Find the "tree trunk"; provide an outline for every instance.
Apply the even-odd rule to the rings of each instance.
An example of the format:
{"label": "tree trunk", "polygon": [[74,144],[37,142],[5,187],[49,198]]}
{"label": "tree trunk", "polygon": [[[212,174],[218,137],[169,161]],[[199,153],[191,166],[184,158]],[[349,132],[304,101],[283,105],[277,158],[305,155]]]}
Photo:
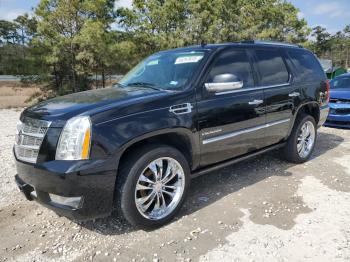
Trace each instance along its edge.
{"label": "tree trunk", "polygon": [[103,66],[102,73],[102,85],[104,89],[105,87],[105,71]]}
{"label": "tree trunk", "polygon": [[58,91],[60,95],[61,93],[60,87],[58,79],[58,75],[56,67],[56,65],[54,65],[54,71],[55,83],[55,87]]}
{"label": "tree trunk", "polygon": [[72,80],[73,84],[72,82],[73,92],[76,93],[77,91],[76,85],[76,81],[75,64],[75,57],[73,48],[73,44],[71,42],[71,49],[70,47],[71,55],[71,66],[72,76]]}
{"label": "tree trunk", "polygon": [[98,71],[96,71],[95,76],[95,88],[98,89]]}
{"label": "tree trunk", "polygon": [[74,69],[74,66],[72,66],[72,80],[73,84],[72,82],[73,86],[72,84],[73,89],[73,93],[76,93],[77,92],[76,85],[76,77]]}

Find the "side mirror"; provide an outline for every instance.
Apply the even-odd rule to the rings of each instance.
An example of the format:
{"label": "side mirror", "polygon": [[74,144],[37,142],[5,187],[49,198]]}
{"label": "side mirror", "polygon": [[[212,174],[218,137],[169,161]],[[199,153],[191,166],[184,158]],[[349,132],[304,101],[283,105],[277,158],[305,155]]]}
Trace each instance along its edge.
{"label": "side mirror", "polygon": [[213,93],[230,91],[237,89],[239,89],[243,87],[243,81],[240,79],[234,74],[221,74],[214,76],[214,77],[211,82],[207,83],[205,83],[206,90],[209,92],[215,92]]}

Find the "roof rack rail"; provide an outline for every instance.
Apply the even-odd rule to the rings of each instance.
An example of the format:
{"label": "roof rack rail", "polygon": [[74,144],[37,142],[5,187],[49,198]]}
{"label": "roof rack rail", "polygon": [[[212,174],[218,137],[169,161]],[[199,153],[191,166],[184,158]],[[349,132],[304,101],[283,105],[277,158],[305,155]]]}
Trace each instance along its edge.
{"label": "roof rack rail", "polygon": [[293,47],[297,47],[302,48],[304,47],[298,44],[296,44],[285,42],[274,41],[258,40],[242,40],[244,41],[240,41],[240,43],[249,44],[256,44],[273,45],[288,46]]}

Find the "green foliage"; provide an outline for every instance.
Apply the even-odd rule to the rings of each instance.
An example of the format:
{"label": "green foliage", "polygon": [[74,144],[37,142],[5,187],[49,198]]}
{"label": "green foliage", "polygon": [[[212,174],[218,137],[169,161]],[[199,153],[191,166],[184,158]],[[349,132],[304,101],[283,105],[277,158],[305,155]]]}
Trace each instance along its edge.
{"label": "green foliage", "polygon": [[17,28],[15,23],[8,21],[4,20],[0,20],[0,43],[11,43],[13,44],[17,42],[18,40]]}
{"label": "green foliage", "polygon": [[13,74],[20,75],[37,74],[43,71],[42,61],[36,50],[29,46],[36,31],[36,19],[28,17],[27,13],[16,18],[13,22],[0,20],[0,74]]}
{"label": "green foliage", "polygon": [[329,42],[330,38],[330,34],[326,31],[326,29],[320,26],[316,26],[318,27],[313,28],[313,31],[312,36],[315,37],[315,43],[314,47],[315,53],[319,56],[330,48]]}
{"label": "green foliage", "polygon": [[111,49],[110,33],[108,30],[111,24],[114,20],[114,1],[110,0],[42,0],[39,4],[35,11],[38,18],[38,33],[35,39],[36,45],[41,45],[43,50],[45,50],[44,57],[45,61],[52,71],[54,78],[52,85],[56,92],[60,94],[85,90],[90,88],[90,84],[89,75],[93,73],[100,73],[104,76],[106,68],[110,65],[111,55],[108,51]]}
{"label": "green foliage", "polygon": [[128,32],[132,32],[134,40],[139,44],[141,42],[141,53],[145,54],[162,49],[170,48],[193,44],[226,42],[231,41],[237,41],[245,39],[264,39],[297,42],[304,42],[307,36],[310,32],[304,19],[299,19],[297,15],[298,9],[288,2],[277,0],[263,0],[259,1],[251,0],[214,0],[210,1],[194,0],[135,0],[132,9],[128,9],[124,8],[118,9],[118,15],[121,26]]}
{"label": "green foliage", "polygon": [[337,32],[333,35],[327,32],[326,29],[320,26],[313,28],[312,36],[314,37],[314,41],[309,41],[308,48],[314,51],[319,57],[329,59],[333,61],[333,65],[338,66],[349,68],[350,66],[350,25],[348,25],[341,31]]}
{"label": "green foliage", "polygon": [[105,87],[105,79],[111,74],[123,74],[145,56],[161,50],[195,44],[228,42],[252,39],[283,41],[298,43],[313,49],[320,57],[336,46],[345,51],[344,45],[349,46],[350,32],[350,24],[341,33],[331,36],[321,26],[313,29],[314,42],[306,40],[312,30],[307,27],[305,19],[298,18],[298,9],[287,1],[281,0],[155,0],[134,0],[132,8],[124,8],[114,9],[115,0],[41,0],[35,10],[35,17],[29,17],[26,13],[11,22],[0,20],[0,74],[36,75],[36,77],[28,77],[24,80],[45,83],[43,91],[44,97],[90,89],[94,80],[102,75],[102,86]]}

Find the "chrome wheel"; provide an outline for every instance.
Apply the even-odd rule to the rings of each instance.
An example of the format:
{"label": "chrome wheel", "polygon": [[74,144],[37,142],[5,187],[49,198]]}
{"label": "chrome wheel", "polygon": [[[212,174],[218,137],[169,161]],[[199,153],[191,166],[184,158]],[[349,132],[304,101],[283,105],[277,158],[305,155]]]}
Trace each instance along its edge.
{"label": "chrome wheel", "polygon": [[169,215],[178,206],[183,194],[185,186],[185,178],[184,171],[179,162],[172,158],[164,157],[165,158],[160,158],[153,161],[143,170],[137,181],[135,191],[135,201],[137,209],[141,215],[148,219],[155,220],[159,220]]}
{"label": "chrome wheel", "polygon": [[310,121],[306,121],[302,126],[299,133],[297,140],[297,149],[298,153],[301,158],[305,158],[308,157],[312,150],[315,142],[315,135],[316,133],[315,128],[312,122]]}

